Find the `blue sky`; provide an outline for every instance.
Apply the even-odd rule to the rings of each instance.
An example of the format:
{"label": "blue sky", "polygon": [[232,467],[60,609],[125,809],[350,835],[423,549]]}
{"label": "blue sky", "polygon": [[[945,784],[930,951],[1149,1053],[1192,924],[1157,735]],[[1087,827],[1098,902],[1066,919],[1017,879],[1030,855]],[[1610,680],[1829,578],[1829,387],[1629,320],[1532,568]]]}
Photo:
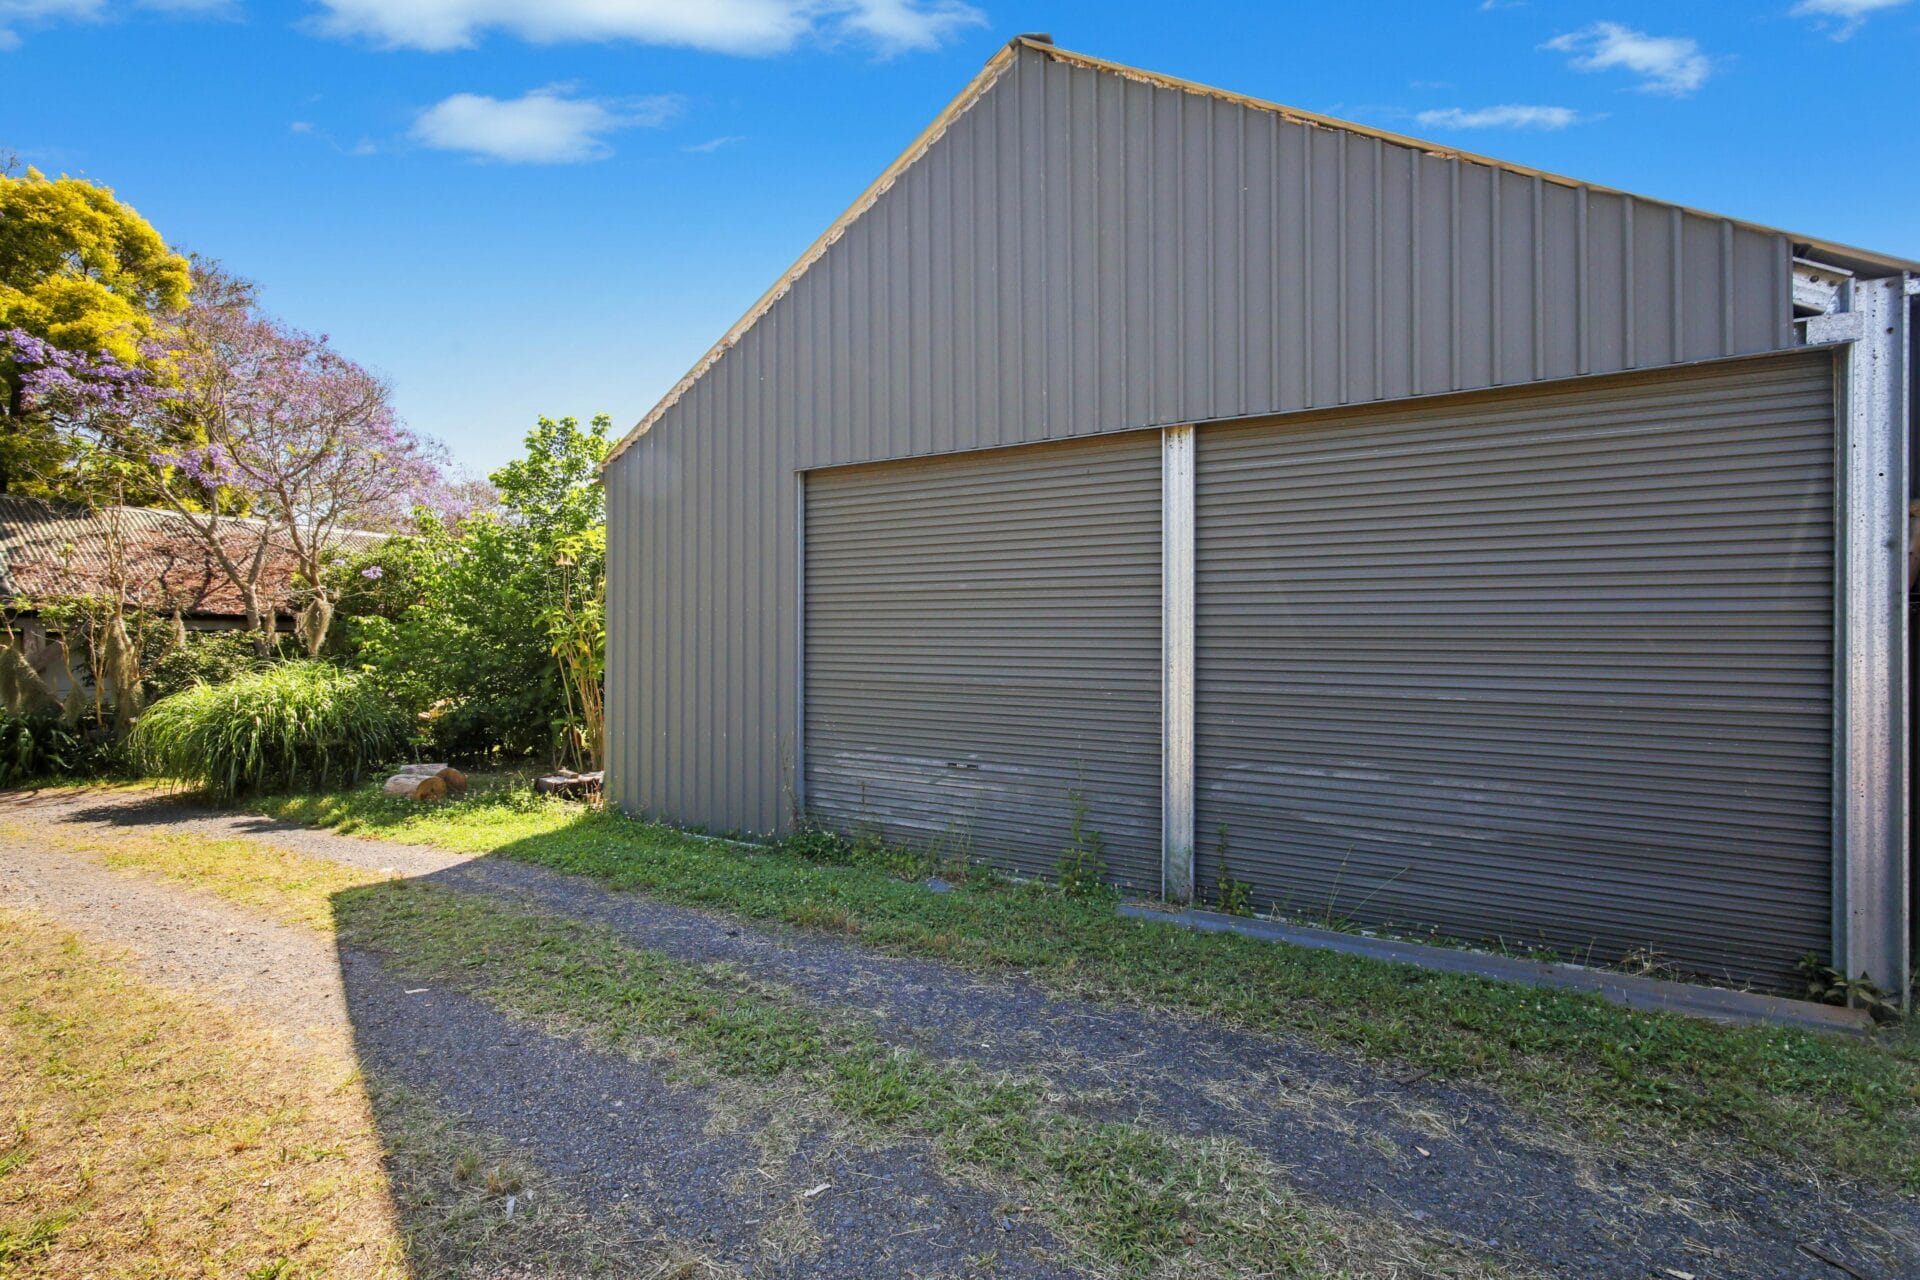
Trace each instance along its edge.
{"label": "blue sky", "polygon": [[1015,32],[1050,30],[1061,46],[1807,234],[1920,258],[1920,176],[1909,78],[1920,52],[1917,0],[1759,0],[1753,3],[1443,0],[1343,4],[966,0],[0,0],[0,146],[47,172],[80,174],[114,187],[173,240],[262,283],[270,307],[394,379],[402,412],[477,472],[509,458],[535,415],[610,413],[624,431]]}

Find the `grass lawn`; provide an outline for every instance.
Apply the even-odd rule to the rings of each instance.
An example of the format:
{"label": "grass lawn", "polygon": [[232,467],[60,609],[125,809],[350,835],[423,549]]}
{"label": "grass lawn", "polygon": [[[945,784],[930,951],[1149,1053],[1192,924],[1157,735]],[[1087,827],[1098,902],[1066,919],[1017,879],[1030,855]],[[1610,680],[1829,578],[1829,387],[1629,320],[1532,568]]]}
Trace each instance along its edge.
{"label": "grass lawn", "polygon": [[[367,1082],[346,1050],[297,1050],[245,1017],[132,977],[116,957],[30,912],[0,913],[0,1276],[247,1277],[251,1280],[465,1274],[525,1274],[531,1267],[573,1273],[612,1248],[608,1239],[494,1140],[468,1132],[410,1092]],[[518,1192],[528,1210],[507,1221],[500,1202]]]}
{"label": "grass lawn", "polygon": [[985,971],[1019,970],[1060,991],[1211,1015],[1257,1031],[1294,1035],[1446,1077],[1484,1082],[1543,1115],[1569,1120],[1594,1137],[1640,1136],[1719,1146],[1820,1174],[1838,1173],[1920,1194],[1920,1051],[1910,1032],[1869,1041],[1785,1028],[1727,1027],[1672,1015],[1627,1011],[1588,995],[1546,991],[1114,916],[1108,901],[1068,899],[1040,887],[968,882],[942,895],[873,867],[820,864],[776,848],[744,848],[612,814],[534,800],[513,787],[480,781],[467,799],[426,808],[387,798],[374,788],[268,799],[262,811],[301,823],[523,860],[673,901],[834,932],[881,950],[933,957]]}
{"label": "grass lawn", "polygon": [[[79,833],[53,828],[30,836],[115,867],[207,891],[291,925],[336,934],[344,945],[374,954],[408,982],[467,991],[519,1021],[661,1064],[701,1069],[736,1082],[735,1101],[876,1144],[929,1142],[945,1170],[1034,1213],[1095,1274],[1269,1275],[1398,1274],[1491,1278],[1505,1274],[1499,1266],[1385,1220],[1304,1202],[1271,1163],[1236,1140],[1168,1134],[1140,1124],[1090,1119],[1062,1106],[1044,1081],[935,1059],[886,1044],[863,1018],[816,1012],[727,965],[693,964],[629,944],[607,928],[461,891],[344,866],[255,839],[119,830]],[[195,1148],[181,1158],[205,1164],[209,1153]]]}
{"label": "grass lawn", "polygon": [[1096,1274],[1265,1275],[1395,1274],[1403,1265],[1425,1275],[1492,1277],[1504,1272],[1385,1220],[1307,1204],[1289,1188],[1285,1174],[1237,1141],[1171,1135],[1139,1124],[1098,1121],[1072,1114],[1048,1098],[1044,1083],[890,1047],[859,1019],[822,1016],[722,965],[692,964],[627,944],[608,929],[410,880],[349,890],[335,901],[341,941],[377,954],[406,979],[466,990],[516,1018],[658,1062],[688,1061],[767,1092],[765,1105],[797,1108],[817,1124],[847,1123],[872,1142],[930,1141],[946,1170],[1029,1208]]}

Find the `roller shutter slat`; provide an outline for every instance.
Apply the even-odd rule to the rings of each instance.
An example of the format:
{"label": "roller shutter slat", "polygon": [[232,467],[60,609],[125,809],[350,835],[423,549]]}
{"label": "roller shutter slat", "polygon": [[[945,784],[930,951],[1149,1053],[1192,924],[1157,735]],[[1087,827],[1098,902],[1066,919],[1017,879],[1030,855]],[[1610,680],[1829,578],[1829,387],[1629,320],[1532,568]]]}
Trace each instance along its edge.
{"label": "roller shutter slat", "polygon": [[1141,890],[1159,885],[1160,460],[1157,433],[1070,445],[995,452],[923,463],[817,472],[807,478],[806,584],[806,799],[812,815],[845,832],[878,829],[902,844],[960,851],[1021,874],[1051,874],[1068,837],[1072,791],[1083,796],[1114,877]]}
{"label": "roller shutter slat", "polygon": [[1197,852],[1202,889],[1215,885],[1224,827],[1227,865],[1263,905],[1607,960],[1649,946],[1677,965],[1739,981],[1785,987],[1800,953],[1826,950],[1830,913],[1833,406],[1828,358],[1796,354],[1759,365],[1674,371],[1582,391],[1520,392],[1506,400],[1200,430],[1197,473]]}

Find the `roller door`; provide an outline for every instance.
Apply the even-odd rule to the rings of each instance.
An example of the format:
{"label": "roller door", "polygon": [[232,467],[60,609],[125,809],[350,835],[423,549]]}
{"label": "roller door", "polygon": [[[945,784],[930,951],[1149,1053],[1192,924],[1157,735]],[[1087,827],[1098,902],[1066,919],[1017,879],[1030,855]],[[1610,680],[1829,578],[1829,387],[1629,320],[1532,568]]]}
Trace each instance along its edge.
{"label": "roller door", "polygon": [[1200,430],[1197,443],[1196,829],[1200,889],[1211,892],[1222,870],[1253,885],[1256,905],[1343,923],[1399,927],[1607,961],[1642,950],[1686,971],[1783,986],[1799,954],[1828,950],[1830,899],[1834,408],[1829,358],[1797,355],[1414,406]]}
{"label": "roller door", "polygon": [[1080,443],[1002,450],[926,462],[821,471],[807,476],[804,548],[805,634],[805,802],[812,816],[846,833],[873,830],[901,843],[959,851],[1023,874],[1051,874],[1079,807],[1085,831],[1098,833],[1112,877],[1142,891],[1159,887],[1160,454],[1157,432]]}

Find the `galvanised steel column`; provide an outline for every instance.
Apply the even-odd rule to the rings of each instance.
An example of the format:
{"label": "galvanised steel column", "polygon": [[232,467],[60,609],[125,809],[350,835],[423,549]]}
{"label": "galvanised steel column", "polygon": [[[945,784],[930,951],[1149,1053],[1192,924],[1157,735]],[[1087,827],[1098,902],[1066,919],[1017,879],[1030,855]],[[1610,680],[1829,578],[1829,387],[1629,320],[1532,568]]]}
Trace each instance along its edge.
{"label": "galvanised steel column", "polygon": [[1907,279],[1898,278],[1852,281],[1848,311],[1809,324],[1809,339],[1840,338],[1836,486],[1836,646],[1833,949],[1835,966],[1906,999],[1909,960],[1908,675],[1907,581],[1909,465],[1909,308]]}
{"label": "galvanised steel column", "polygon": [[1162,607],[1163,767],[1162,824],[1163,896],[1171,901],[1190,902],[1194,896],[1195,550],[1195,431],[1189,424],[1162,430]]}

